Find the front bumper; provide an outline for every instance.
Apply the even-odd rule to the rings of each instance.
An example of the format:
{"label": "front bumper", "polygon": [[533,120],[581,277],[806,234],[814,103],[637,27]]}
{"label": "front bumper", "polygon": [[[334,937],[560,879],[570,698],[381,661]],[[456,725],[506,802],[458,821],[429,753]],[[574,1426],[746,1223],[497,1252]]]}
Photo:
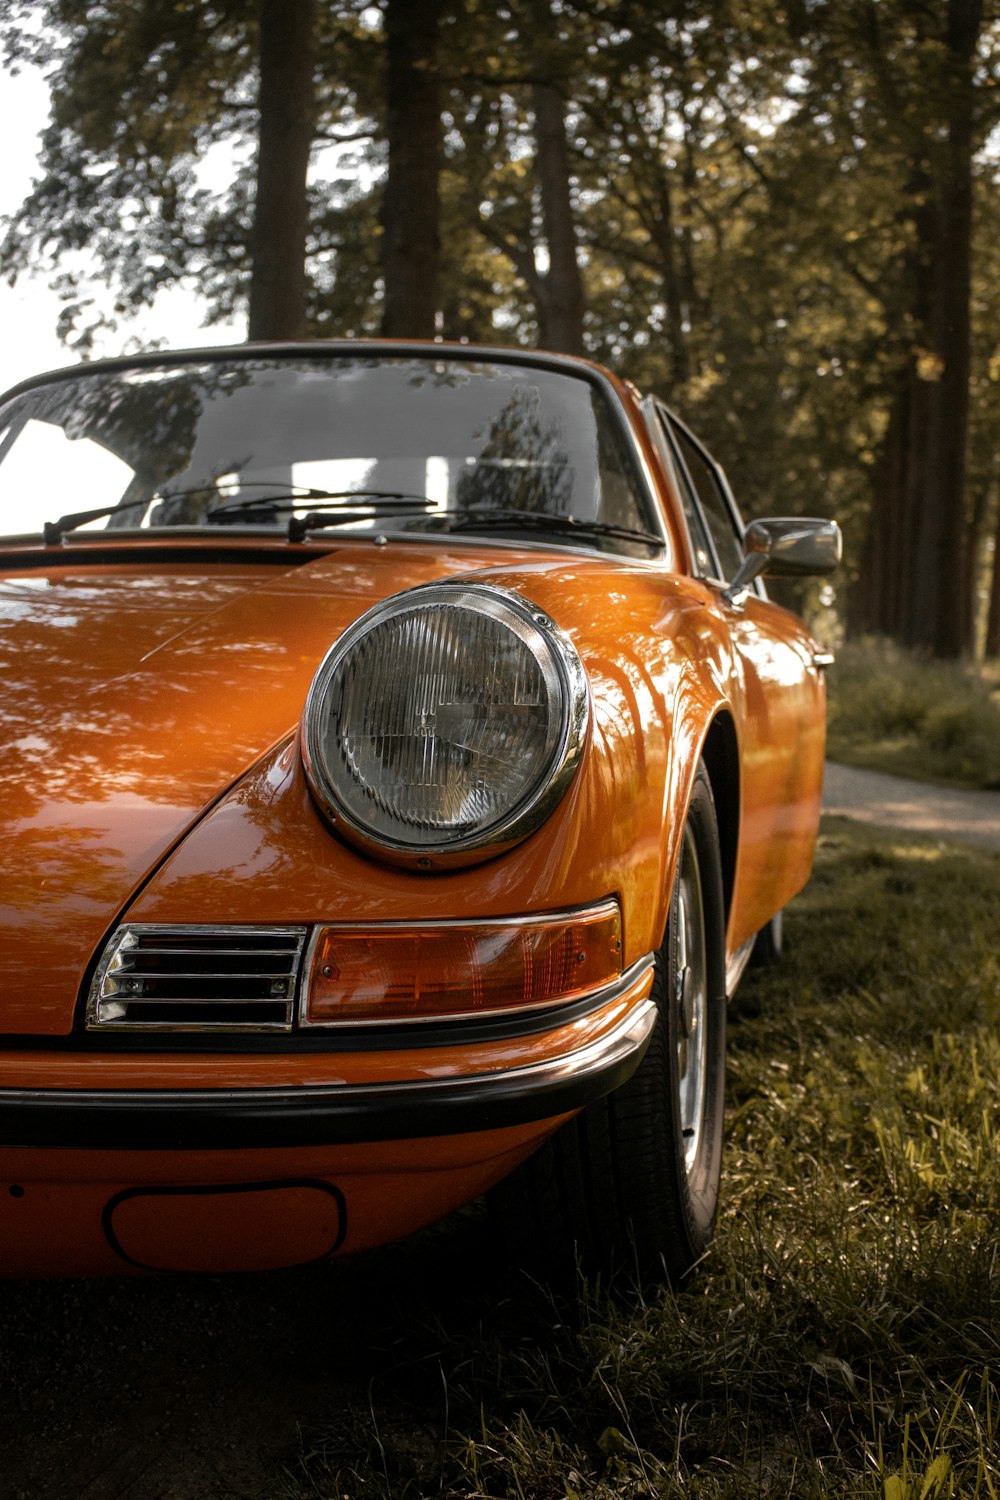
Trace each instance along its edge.
{"label": "front bumper", "polygon": [[331,1052],[149,1054],[137,1048],[95,1055],[90,1049],[6,1052],[0,1104],[0,1276],[43,1276],[248,1271],[303,1264],[384,1245],[470,1202],[510,1172],[575,1111],[623,1084],[640,1063],[656,1023],[652,958],[635,965],[592,1007],[515,1033],[493,1024],[429,1046],[409,1031],[410,1046],[378,1052],[357,1047]]}
{"label": "front bumper", "polygon": [[320,1146],[459,1135],[552,1119],[580,1109],[617,1088],[637,1069],[656,1023],[656,1004],[649,996],[654,962],[650,957],[631,967],[618,991],[621,1007],[614,1022],[578,1046],[530,1061],[515,1061],[509,1045],[487,1050],[480,1070],[441,1076],[260,1087],[156,1088],[16,1087],[0,1088],[0,1146],[99,1150],[213,1150]]}
{"label": "front bumper", "polygon": [[[395,1052],[380,1050],[236,1059],[220,1055],[198,1059],[78,1055],[7,1056],[6,1088],[0,1088],[0,1148],[69,1149],[73,1151],[240,1151],[424,1139],[494,1130],[567,1116],[618,1088],[637,1070],[658,1018],[651,995],[654,960],[651,955],[632,966],[611,989],[596,995],[587,1014],[569,1025],[554,1017],[547,1031],[519,1035],[488,1033],[482,1042]],[[102,1087],[89,1086],[98,1066]]]}

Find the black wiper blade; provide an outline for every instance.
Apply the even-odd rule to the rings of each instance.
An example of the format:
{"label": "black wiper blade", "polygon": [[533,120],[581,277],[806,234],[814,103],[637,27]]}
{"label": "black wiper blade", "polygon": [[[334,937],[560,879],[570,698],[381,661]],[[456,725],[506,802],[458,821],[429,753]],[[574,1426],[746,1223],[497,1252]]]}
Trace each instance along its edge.
{"label": "black wiper blade", "polygon": [[42,534],[45,545],[58,545],[64,534],[97,519],[117,513],[135,509],[145,510],[151,503],[149,496],[145,498],[122,503],[115,503],[66,514],[53,521],[43,523]]}
{"label": "black wiper blade", "polygon": [[[309,531],[334,527],[385,516],[423,514],[437,507],[426,496],[404,492],[369,489],[333,491],[310,489],[299,493],[283,492],[237,501],[218,507],[205,518],[208,524],[226,524],[262,509],[270,510],[275,513],[291,512],[286,536],[290,542],[301,542]],[[332,509],[312,510],[303,515],[294,514],[307,502],[331,502]]]}
{"label": "black wiper blade", "polygon": [[[375,490],[353,490],[333,491],[307,486],[280,487],[264,480],[241,485],[240,489],[261,488],[268,493],[224,503],[207,512],[196,525],[227,524],[258,510],[269,510],[277,513],[296,512],[305,504],[350,500],[359,501],[359,506],[340,508],[328,518],[323,512],[302,518],[294,517],[289,527],[289,540],[300,540],[307,530],[326,525],[337,525],[379,514],[400,511],[421,513],[435,507],[425,496]],[[167,503],[205,494],[212,489],[211,483],[186,489],[167,492],[65,514],[56,520],[43,523],[42,534],[45,545],[57,545],[66,533],[99,519],[133,510],[146,510],[150,505]]]}
{"label": "black wiper blade", "polygon": [[[131,501],[117,501],[104,505],[66,514],[54,521],[44,522],[42,530],[43,538],[47,545],[58,544],[64,534],[95,520],[136,509],[145,509],[154,504],[161,504],[194,496],[203,496],[213,490],[214,482],[208,480],[205,484],[181,490],[168,490],[164,493],[147,494]],[[325,498],[327,492],[307,487],[292,486],[304,501]],[[234,502],[236,507],[269,504],[275,499],[271,495],[250,500]],[[249,481],[240,485],[240,489],[251,488],[275,489],[271,481]],[[291,491],[284,489],[278,498],[291,498]],[[224,510],[229,507],[223,506],[218,508]]]}
{"label": "black wiper blade", "polygon": [[330,511],[310,512],[302,516],[292,516],[289,522],[287,534],[290,542],[302,542],[309,531],[332,528],[358,521],[372,520],[387,517],[423,515],[436,508],[431,502],[418,500],[393,502],[386,500],[376,506],[346,507]]}
{"label": "black wiper blade", "polygon": [[229,519],[261,509],[293,511],[310,501],[335,501],[354,500],[370,508],[374,503],[382,501],[403,501],[427,507],[432,503],[424,496],[401,492],[370,489],[331,490],[302,486],[293,486],[286,488],[273,487],[272,492],[264,495],[233,500],[214,508],[206,517],[207,521],[224,523]]}
{"label": "black wiper blade", "polygon": [[511,507],[502,508],[471,506],[443,517],[448,531],[503,529],[519,528],[523,530],[573,533],[584,539],[589,536],[603,536],[616,539],[640,541],[661,548],[663,544],[662,537],[653,532],[566,514],[524,511]]}

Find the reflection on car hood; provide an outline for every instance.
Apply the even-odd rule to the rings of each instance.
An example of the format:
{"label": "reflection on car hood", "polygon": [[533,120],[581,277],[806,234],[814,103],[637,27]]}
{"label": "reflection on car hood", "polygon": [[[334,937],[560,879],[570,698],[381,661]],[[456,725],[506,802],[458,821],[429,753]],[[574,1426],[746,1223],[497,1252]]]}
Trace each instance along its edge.
{"label": "reflection on car hood", "polygon": [[182,551],[170,565],[89,565],[86,551],[59,569],[0,574],[0,773],[4,851],[0,871],[0,1033],[66,1033],[87,964],[130,897],[175,841],[265,750],[296,727],[313,673],[326,650],[353,618],[388,593],[490,561],[469,552],[388,546],[343,549],[300,568],[236,562],[184,564]]}

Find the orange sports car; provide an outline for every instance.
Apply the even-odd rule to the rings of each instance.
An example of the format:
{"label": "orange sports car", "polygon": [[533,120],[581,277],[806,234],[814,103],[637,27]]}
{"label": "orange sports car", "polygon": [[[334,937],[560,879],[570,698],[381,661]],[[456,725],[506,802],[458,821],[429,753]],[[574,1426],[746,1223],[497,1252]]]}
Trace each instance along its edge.
{"label": "orange sports car", "polygon": [[489,1192],[502,1235],[538,1269],[682,1275],[709,1243],[720,1184],[726,1006],[753,947],[776,948],[782,908],[808,878],[818,819],[824,747],[824,655],[803,622],[767,599],[760,575],[823,573],[839,559],[840,533],[831,521],[769,518],[743,528],[721,469],[677,417],[601,368],[565,356],[432,344],[322,342],[157,354],[72,368],[18,385],[0,406],[3,859],[0,877],[0,1271],[16,1276],[285,1267],[381,1245]]}

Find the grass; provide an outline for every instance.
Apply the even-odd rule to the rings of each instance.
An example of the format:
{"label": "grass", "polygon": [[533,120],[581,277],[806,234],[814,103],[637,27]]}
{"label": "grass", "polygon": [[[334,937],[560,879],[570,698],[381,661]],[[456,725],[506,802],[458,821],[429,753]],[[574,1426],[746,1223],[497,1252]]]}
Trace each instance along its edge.
{"label": "grass", "polygon": [[990,674],[979,675],[960,664],[927,661],[907,653],[886,640],[866,639],[844,644],[829,675],[829,757],[850,764],[930,781],[971,787],[1000,787],[1000,696]]}
{"label": "grass", "polygon": [[580,1313],[571,1320],[538,1289],[500,1291],[484,1225],[472,1217],[341,1274],[375,1278],[378,1314],[365,1322],[357,1398],[312,1435],[274,1492],[288,1500],[521,1497],[525,1500],[758,1500],[869,1497],[873,1500],[996,1500],[1000,1493],[1000,979],[996,949],[1000,857],[829,820],[824,826],[814,880],[786,915],[787,952],[779,968],[753,973],[735,1001],[730,1030],[729,1121],[722,1214],[714,1247],[686,1285],[630,1305],[584,1288]]}

